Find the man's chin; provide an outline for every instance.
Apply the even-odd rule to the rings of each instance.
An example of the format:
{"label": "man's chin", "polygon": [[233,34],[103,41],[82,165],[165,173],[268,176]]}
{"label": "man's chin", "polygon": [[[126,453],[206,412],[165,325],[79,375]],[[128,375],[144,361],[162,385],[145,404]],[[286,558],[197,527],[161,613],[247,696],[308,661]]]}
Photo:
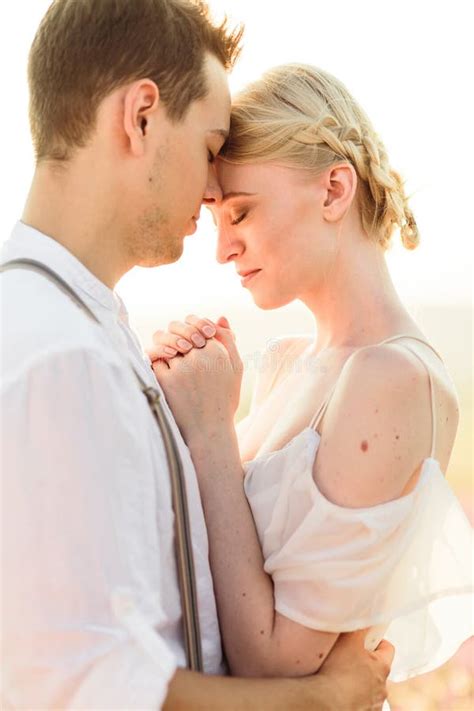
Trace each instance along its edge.
{"label": "man's chin", "polygon": [[175,249],[171,250],[159,256],[154,266],[163,266],[172,264],[177,262],[182,256],[183,252],[183,248],[182,244]]}
{"label": "man's chin", "polygon": [[178,261],[181,257],[183,253],[183,239],[181,239],[172,244],[167,245],[167,249],[154,255],[138,261],[137,266],[148,268],[153,268],[172,264]]}

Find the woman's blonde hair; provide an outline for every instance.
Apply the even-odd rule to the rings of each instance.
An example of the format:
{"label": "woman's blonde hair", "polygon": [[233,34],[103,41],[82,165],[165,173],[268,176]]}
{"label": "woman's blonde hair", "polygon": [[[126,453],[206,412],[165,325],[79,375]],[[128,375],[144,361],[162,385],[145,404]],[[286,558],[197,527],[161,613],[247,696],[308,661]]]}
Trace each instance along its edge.
{"label": "woman's blonde hair", "polygon": [[390,167],[385,149],[366,115],[341,82],[326,72],[308,65],[288,64],[271,69],[236,96],[232,107],[230,135],[221,153],[222,157],[230,162],[247,163],[274,161],[280,164],[312,171],[317,174],[334,164],[346,161],[353,165],[359,178],[358,197],[363,230],[384,247],[388,246],[394,229],[399,227],[404,247],[414,249],[419,243],[417,224],[409,207],[401,176]]}

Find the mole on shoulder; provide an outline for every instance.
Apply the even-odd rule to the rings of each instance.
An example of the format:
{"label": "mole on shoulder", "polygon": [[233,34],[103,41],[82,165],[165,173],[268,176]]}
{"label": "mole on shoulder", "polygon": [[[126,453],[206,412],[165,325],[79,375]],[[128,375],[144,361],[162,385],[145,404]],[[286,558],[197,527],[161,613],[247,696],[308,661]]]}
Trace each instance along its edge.
{"label": "mole on shoulder", "polygon": [[245,597],[246,595],[245,591],[244,593],[243,591],[242,596]]}
{"label": "mole on shoulder", "polygon": [[264,635],[264,630],[260,630],[260,634],[263,635]]}
{"label": "mole on shoulder", "polygon": [[319,655],[319,659],[322,659],[324,655],[322,654],[324,653],[320,653]]}
{"label": "mole on shoulder", "polygon": [[365,440],[364,439],[361,443],[360,447],[363,452],[367,451],[368,447],[368,442]]}

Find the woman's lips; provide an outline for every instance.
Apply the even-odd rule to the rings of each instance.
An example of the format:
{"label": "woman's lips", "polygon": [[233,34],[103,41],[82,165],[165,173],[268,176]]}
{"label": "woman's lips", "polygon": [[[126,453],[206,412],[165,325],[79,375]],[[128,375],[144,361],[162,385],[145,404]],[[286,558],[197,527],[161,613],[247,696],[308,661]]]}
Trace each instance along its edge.
{"label": "woman's lips", "polygon": [[241,278],[241,285],[244,287],[262,270],[258,269],[253,271],[240,274]]}

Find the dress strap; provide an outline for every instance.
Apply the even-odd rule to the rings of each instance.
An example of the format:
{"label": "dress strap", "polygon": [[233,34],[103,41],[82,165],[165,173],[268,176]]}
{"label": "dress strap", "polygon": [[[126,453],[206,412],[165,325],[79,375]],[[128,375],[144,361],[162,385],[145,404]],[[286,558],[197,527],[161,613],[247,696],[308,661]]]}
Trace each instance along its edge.
{"label": "dress strap", "polygon": [[427,341],[423,339],[413,335],[409,334],[399,334],[388,338],[374,345],[381,345],[392,341],[397,339],[404,338],[408,338],[413,340],[417,340],[418,342],[422,343],[430,348],[437,356],[440,360],[444,363],[443,359],[437,350]]}
{"label": "dress strap", "polygon": [[[337,385],[339,378],[338,377],[327,398],[322,402],[320,407],[315,414],[312,419],[309,426],[313,429],[316,429],[318,425],[320,420],[325,412],[328,406]],[[344,365],[346,365],[347,361]]]}
{"label": "dress strap", "polygon": [[[430,398],[432,422],[432,430],[430,458],[434,457],[436,438],[436,419],[435,396],[433,381],[430,369],[424,360],[413,348],[404,343],[399,345],[408,349],[411,353],[415,355],[424,366],[428,373],[430,388]],[[340,373],[327,398],[323,402],[312,419],[309,426],[313,429],[316,429],[320,421],[328,406],[339,380]],[[430,343],[418,337],[408,334],[399,334],[372,345],[381,345],[403,338],[409,338],[420,342],[428,346],[438,357],[443,362],[442,358]],[[344,370],[351,359],[363,347],[353,352],[346,360],[341,370]]]}

